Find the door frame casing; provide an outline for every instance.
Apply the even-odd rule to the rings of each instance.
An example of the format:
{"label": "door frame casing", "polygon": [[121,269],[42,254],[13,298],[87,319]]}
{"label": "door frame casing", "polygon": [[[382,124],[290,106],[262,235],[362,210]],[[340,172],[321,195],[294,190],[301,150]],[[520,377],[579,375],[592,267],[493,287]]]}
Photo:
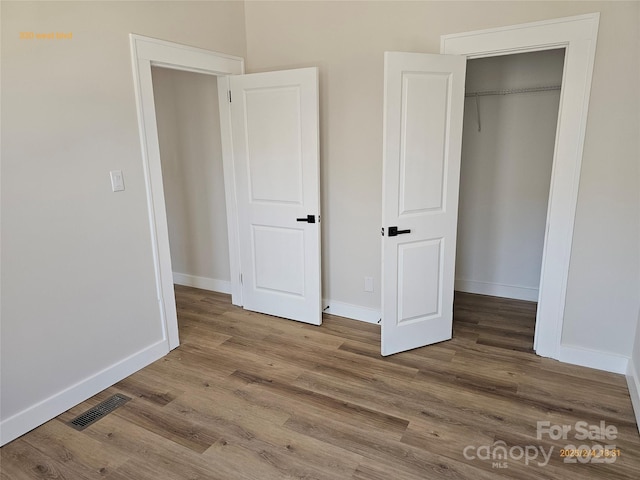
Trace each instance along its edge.
{"label": "door frame casing", "polygon": [[[157,294],[164,337],[170,350],[179,346],[178,326],[170,251],[167,219],[152,78],[152,66],[218,76],[218,82],[228,82],[227,75],[244,74],[244,58],[135,34],[130,34],[130,42],[135,95],[142,156]],[[218,88],[225,194],[228,231],[232,303],[236,305],[242,305],[242,293],[240,279],[240,261],[238,243],[238,222],[231,138],[231,119],[228,98]]]}
{"label": "door frame casing", "polygon": [[594,63],[599,19],[599,13],[582,15],[490,29],[441,36],[441,46],[440,53],[464,55],[469,59],[506,55],[561,48],[565,48],[565,58],[546,223],[534,343],[534,349],[538,355],[558,359],[562,356],[561,342],[574,226],[592,75]]}

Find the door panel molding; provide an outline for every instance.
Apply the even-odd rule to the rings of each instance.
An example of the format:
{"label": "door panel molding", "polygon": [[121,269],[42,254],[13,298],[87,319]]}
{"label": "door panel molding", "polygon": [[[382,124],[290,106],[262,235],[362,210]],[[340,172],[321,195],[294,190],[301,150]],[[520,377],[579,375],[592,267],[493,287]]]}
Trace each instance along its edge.
{"label": "door panel molding", "polygon": [[463,55],[469,59],[521,53],[559,48],[565,48],[565,59],[548,207],[537,312],[534,346],[537,355],[560,359],[567,284],[582,158],[599,21],[599,13],[589,14],[498,28],[441,36],[441,53]]}

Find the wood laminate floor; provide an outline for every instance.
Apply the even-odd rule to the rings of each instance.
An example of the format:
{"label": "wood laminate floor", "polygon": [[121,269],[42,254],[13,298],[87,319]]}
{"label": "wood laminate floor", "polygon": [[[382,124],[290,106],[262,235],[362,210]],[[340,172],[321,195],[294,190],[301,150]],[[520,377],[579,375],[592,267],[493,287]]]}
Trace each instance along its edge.
{"label": "wood laminate floor", "polygon": [[[384,358],[379,355],[380,327],[327,315],[321,328],[249,312],[232,306],[228,296],[177,286],[181,346],[162,359],[2,448],[0,472],[2,480],[43,479],[174,480],[219,479],[223,480],[316,479],[390,480],[459,479],[640,479],[640,442],[624,377],[537,357],[532,351],[535,304],[457,293],[453,340]],[[65,423],[116,392],[134,399],[80,433]],[[617,433],[614,440],[576,440],[576,424],[616,427]],[[538,422],[572,427],[565,440],[536,435]],[[572,445],[589,447],[579,458],[562,456],[561,448]],[[608,445],[619,457],[604,458],[597,445]]]}

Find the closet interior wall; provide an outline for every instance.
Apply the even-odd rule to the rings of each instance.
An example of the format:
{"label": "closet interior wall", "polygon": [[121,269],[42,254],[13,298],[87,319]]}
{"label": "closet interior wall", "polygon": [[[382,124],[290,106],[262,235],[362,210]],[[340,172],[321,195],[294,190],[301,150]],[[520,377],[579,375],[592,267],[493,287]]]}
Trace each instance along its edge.
{"label": "closet interior wall", "polygon": [[153,83],[169,235],[174,282],[219,291],[227,291],[230,287],[229,255],[218,99],[217,94],[217,77],[209,75],[156,67],[152,67]]}
{"label": "closet interior wall", "polygon": [[555,139],[561,90],[557,89],[535,92],[475,96],[468,93],[561,85],[565,49],[545,51],[470,60],[467,65],[466,91],[461,170],[455,289],[459,291],[527,300],[537,301]]}

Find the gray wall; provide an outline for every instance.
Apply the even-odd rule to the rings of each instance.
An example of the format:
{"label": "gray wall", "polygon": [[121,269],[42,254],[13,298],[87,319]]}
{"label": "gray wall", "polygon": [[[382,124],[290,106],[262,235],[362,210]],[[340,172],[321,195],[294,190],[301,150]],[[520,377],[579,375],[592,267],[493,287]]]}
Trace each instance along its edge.
{"label": "gray wall", "polygon": [[[472,97],[466,98],[462,150],[456,270],[456,290],[537,301],[560,94],[559,90],[533,93]],[[561,85],[564,49],[470,60],[467,64],[466,92],[472,92],[556,85]],[[478,115],[480,119],[481,131],[478,131]]]}
{"label": "gray wall", "polygon": [[[2,201],[1,304],[1,419],[5,420],[64,393],[163,339],[155,282],[148,214],[133,82],[129,38],[131,32],[241,56],[245,56],[244,4],[237,2],[1,2]],[[73,33],[70,40],[20,40],[20,31]],[[110,190],[109,170],[123,170],[126,191],[115,193]]]}
{"label": "gray wall", "polygon": [[169,235],[173,274],[181,274],[197,281],[215,285],[230,282],[228,243],[219,113],[216,76],[152,67],[154,92]]}

